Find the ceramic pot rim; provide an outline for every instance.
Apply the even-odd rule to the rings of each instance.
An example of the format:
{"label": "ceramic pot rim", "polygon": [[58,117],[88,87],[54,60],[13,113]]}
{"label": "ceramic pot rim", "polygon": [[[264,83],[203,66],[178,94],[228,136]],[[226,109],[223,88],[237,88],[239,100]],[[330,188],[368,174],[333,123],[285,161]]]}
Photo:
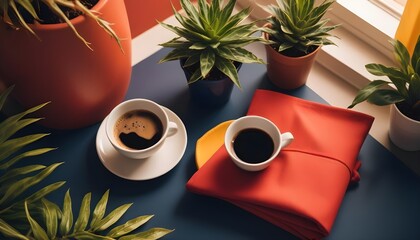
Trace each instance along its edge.
{"label": "ceramic pot rim", "polygon": [[[281,56],[282,58],[287,59],[294,59],[298,60],[299,59],[309,58],[313,55],[317,54],[317,53],[321,48],[321,46],[317,46],[317,48],[313,51],[308,54],[304,55],[305,56],[295,57],[291,57],[283,54],[277,51],[270,45],[265,45],[266,48],[270,49],[274,52],[275,52]],[[262,32],[264,39],[269,40],[268,33],[264,32]],[[267,23],[262,27],[264,27],[271,28],[271,24]]]}
{"label": "ceramic pot rim", "polygon": [[[42,24],[38,22],[36,22],[32,24],[28,24],[32,30],[37,31],[47,31],[63,29],[68,28],[68,24],[66,23],[45,24]],[[109,0],[98,0],[98,2],[90,9],[93,11],[100,12],[104,5],[106,5]],[[80,15],[75,18],[71,19],[70,22],[75,26],[81,23],[87,19],[87,17],[83,15]]]}
{"label": "ceramic pot rim", "polygon": [[410,118],[401,112],[399,108],[398,108],[396,104],[392,104],[391,108],[392,107],[395,108],[396,111],[406,120],[415,124],[420,124],[420,121],[418,121],[414,119]]}

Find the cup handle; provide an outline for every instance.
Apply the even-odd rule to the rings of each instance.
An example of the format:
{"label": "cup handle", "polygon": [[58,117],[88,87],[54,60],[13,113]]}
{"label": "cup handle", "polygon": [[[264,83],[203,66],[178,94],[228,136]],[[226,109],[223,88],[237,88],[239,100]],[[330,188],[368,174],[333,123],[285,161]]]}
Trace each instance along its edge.
{"label": "cup handle", "polygon": [[283,148],[287,146],[294,140],[294,136],[290,132],[286,132],[280,135],[282,136],[282,141],[280,147]]}
{"label": "cup handle", "polygon": [[169,122],[168,125],[168,132],[167,137],[168,137],[172,136],[177,133],[178,129],[178,127],[176,123],[174,122]]}

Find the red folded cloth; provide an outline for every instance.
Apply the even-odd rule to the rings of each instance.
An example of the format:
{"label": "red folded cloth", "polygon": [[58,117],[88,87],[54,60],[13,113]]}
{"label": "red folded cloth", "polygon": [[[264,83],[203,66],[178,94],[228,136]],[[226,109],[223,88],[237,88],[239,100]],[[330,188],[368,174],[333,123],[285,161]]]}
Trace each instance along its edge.
{"label": "red folded cloth", "polygon": [[268,168],[259,172],[248,172],[240,169],[230,160],[228,154],[223,146],[193,175],[186,185],[188,190],[197,193],[223,199],[232,203],[288,231],[302,239],[318,239],[328,236],[349,183],[353,180],[358,180],[357,170],[361,164],[356,160],[361,147],[368,133],[373,122],[373,117],[362,113],[312,102],[275,92],[264,90],[257,90],[253,98],[247,115],[258,115],[268,118],[278,126],[281,132],[291,131],[295,139],[290,145],[284,148]]}

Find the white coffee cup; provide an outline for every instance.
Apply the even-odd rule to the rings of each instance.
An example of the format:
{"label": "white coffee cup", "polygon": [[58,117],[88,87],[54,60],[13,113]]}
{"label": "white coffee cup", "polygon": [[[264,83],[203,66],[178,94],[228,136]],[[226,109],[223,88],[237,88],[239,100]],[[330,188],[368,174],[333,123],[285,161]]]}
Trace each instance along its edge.
{"label": "white coffee cup", "polygon": [[[166,112],[160,105],[150,100],[139,98],[123,101],[112,110],[106,119],[105,128],[107,137],[110,142],[117,151],[128,158],[137,159],[143,159],[151,156],[161,148],[166,138],[174,135],[177,131],[178,127],[176,123],[170,121]],[[123,115],[134,111],[143,111],[149,112],[156,116],[161,124],[161,137],[156,139],[156,142],[152,145],[146,148],[138,149],[131,148],[123,144],[116,131],[116,125]],[[136,122],[138,128],[146,126],[142,122],[138,123]]]}
{"label": "white coffee cup", "polygon": [[[236,165],[242,169],[249,171],[259,171],[265,169],[275,158],[279,154],[281,150],[292,142],[294,138],[291,132],[281,133],[277,126],[272,122],[266,118],[260,116],[256,116],[248,115],[240,118],[232,122],[227,129],[224,141],[226,149],[232,160]],[[241,132],[248,129],[257,129],[262,131],[266,133],[271,138],[273,146],[273,150],[271,155],[265,159],[260,159],[262,160],[255,163],[248,162],[238,157],[238,156],[234,149],[234,142],[238,136]],[[256,139],[252,139],[251,146],[253,144],[257,145]],[[252,147],[251,149],[246,150],[249,151],[253,151]],[[255,149],[256,152],[259,149]]]}

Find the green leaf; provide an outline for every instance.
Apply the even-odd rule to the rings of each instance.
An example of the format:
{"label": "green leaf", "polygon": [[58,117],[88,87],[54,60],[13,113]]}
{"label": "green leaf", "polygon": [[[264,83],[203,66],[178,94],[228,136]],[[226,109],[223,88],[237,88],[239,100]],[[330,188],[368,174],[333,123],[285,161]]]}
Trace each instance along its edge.
{"label": "green leaf", "polygon": [[238,75],[237,70],[234,64],[229,60],[228,60],[221,58],[217,58],[216,63],[215,61],[215,66],[229,78],[233,81],[236,86],[241,89],[241,88]]}
{"label": "green leaf", "polygon": [[178,48],[180,49],[174,49],[170,52],[163,58],[161,59],[159,63],[162,63],[167,61],[178,60],[184,58],[188,58],[189,56],[196,55],[196,52],[199,53],[195,50],[184,49]]}
{"label": "green leaf", "polygon": [[124,213],[129,209],[132,204],[125,204],[115,209],[100,221],[92,228],[96,231],[102,231],[106,229],[112,225],[121,218]]}
{"label": "green leaf", "polygon": [[113,240],[115,239],[107,236],[103,236],[86,231],[82,231],[84,232],[78,232],[74,234],[73,235],[75,239],[82,240]]}
{"label": "green leaf", "polygon": [[41,165],[28,165],[30,166],[26,166],[18,168],[17,168],[7,171],[1,176],[0,177],[0,184],[9,180],[15,178],[19,176],[28,174],[45,168],[47,166]]}
{"label": "green leaf", "polygon": [[416,73],[420,75],[420,35],[419,35],[414,49],[413,54],[411,61],[412,65],[416,72]]}
{"label": "green leaf", "polygon": [[135,230],[141,226],[145,223],[149,221],[154,215],[143,215],[145,216],[140,216],[131,220],[128,221],[124,224],[116,227],[109,231],[107,235],[110,237],[115,238],[125,235]]}
{"label": "green leaf", "polygon": [[40,148],[42,149],[37,149],[25,152],[20,154],[5,162],[0,164],[0,170],[2,170],[6,169],[10,167],[21,160],[22,159],[34,156],[37,156],[48,152],[52,150],[54,150],[57,148]]}
{"label": "green leaf", "polygon": [[5,204],[5,203],[14,201],[15,199],[16,198],[30,187],[40,182],[41,181],[55,170],[58,166],[62,164],[63,163],[56,163],[49,166],[36,175],[35,176],[27,177],[23,179],[13,183],[8,187],[3,197],[0,198],[0,204]]}
{"label": "green leaf", "polygon": [[398,91],[387,89],[379,89],[374,92],[368,97],[367,101],[373,104],[380,106],[388,105],[403,101],[406,99],[397,92]]}
{"label": "green leaf", "polygon": [[187,58],[187,59],[183,65],[182,67],[184,68],[187,67],[191,66],[199,62],[200,60],[200,55],[198,54],[194,55],[193,55]]}
{"label": "green leaf", "polygon": [[407,70],[410,63],[410,56],[407,49],[399,40],[394,39],[389,41],[391,42],[391,43],[394,47],[394,55],[396,59],[401,65],[401,67],[404,73],[407,74],[408,74]]}
{"label": "green leaf", "polygon": [[102,219],[105,214],[107,204],[109,195],[109,190],[107,190],[103,195],[95,207],[93,213],[92,219],[90,224],[90,228],[92,228],[97,225],[98,222]]}
{"label": "green leaf", "polygon": [[410,82],[409,88],[408,90],[410,98],[409,98],[412,105],[416,104],[416,102],[420,100],[420,76],[417,74],[413,74],[411,79]]}
{"label": "green leaf", "polygon": [[244,63],[259,63],[264,64],[263,60],[258,58],[252,53],[245,49],[241,48],[228,48],[222,47],[217,50],[217,54],[221,57],[234,61]]}
{"label": "green leaf", "polygon": [[55,239],[56,235],[57,235],[58,223],[58,214],[56,209],[59,207],[57,206],[51,202],[45,199],[42,199],[41,201],[43,205],[44,214],[45,218],[45,222],[47,229],[47,235],[48,235],[50,239]]}
{"label": "green leaf", "polygon": [[[23,200],[15,201],[11,205],[6,208],[0,210],[0,214],[1,213],[13,212],[15,210],[19,211],[22,207],[22,211],[23,209],[24,202],[28,202],[26,203],[31,204],[41,199],[53,191],[54,191],[61,187],[66,182],[62,181],[61,182],[57,182],[44,187],[41,189],[35,192],[31,195]],[[17,216],[16,211],[14,216]]]}
{"label": "green leaf", "polygon": [[47,234],[43,228],[31,217],[29,212],[28,209],[27,203],[25,201],[25,209],[26,215],[31,227],[32,232],[36,240],[45,240],[49,239]]}
{"label": "green leaf", "polygon": [[74,230],[74,232],[80,232],[85,230],[89,221],[90,211],[91,193],[89,193],[84,196],[79,212],[79,215],[75,223]]}
{"label": "green leaf", "polygon": [[201,79],[202,79],[201,71],[200,67],[199,69],[198,67],[188,80],[188,84],[191,84]]}
{"label": "green leaf", "polygon": [[65,181],[60,181],[48,185],[38,190],[28,197],[26,199],[27,202],[30,203],[35,202],[43,198],[52,192],[56,190],[65,184]]}
{"label": "green leaf", "polygon": [[0,144],[10,137],[19,130],[31,124],[40,120],[42,118],[30,118],[25,120],[21,120],[23,117],[38,110],[42,108],[49,103],[47,102],[48,103],[41,104],[25,111],[7,118],[7,119],[0,123]]}
{"label": "green leaf", "polygon": [[69,190],[68,189],[65,195],[63,203],[62,216],[59,228],[60,228],[60,234],[63,236],[67,235],[70,231],[72,227],[73,223],[73,219],[72,206],[71,198]]}
{"label": "green leaf", "polygon": [[396,87],[400,94],[404,96],[408,96],[408,92],[407,89],[406,84],[408,81],[409,77],[398,69],[391,67],[387,67],[381,64],[368,64],[367,63],[366,68],[371,74],[378,76],[387,76],[392,82]]}
{"label": "green leaf", "polygon": [[174,230],[167,229],[163,228],[152,228],[146,231],[131,235],[129,235],[119,238],[119,240],[133,240],[137,239],[146,240],[153,240],[161,238],[166,235],[174,231]]}
{"label": "green leaf", "polygon": [[383,86],[389,84],[389,82],[382,80],[375,80],[371,82],[366,86],[359,91],[352,103],[348,108],[352,108],[356,105],[368,99],[371,94],[378,90]]}
{"label": "green leaf", "polygon": [[404,79],[407,81],[408,77],[407,78],[407,74],[402,73],[399,69],[391,67],[387,67],[381,64],[377,64],[371,63],[373,64],[369,64],[365,65],[366,70],[370,73],[376,76],[387,76]]}
{"label": "green leaf", "polygon": [[210,50],[205,50],[207,51],[203,51],[200,56],[200,61],[201,75],[203,78],[207,78],[206,77],[213,67],[216,59],[214,51]]}
{"label": "green leaf", "polygon": [[13,238],[15,239],[28,240],[30,239],[21,234],[14,228],[8,224],[0,218],[0,234],[1,232],[4,236]]}
{"label": "green leaf", "polygon": [[37,141],[42,138],[49,135],[50,134],[31,134],[33,135],[28,135],[8,140],[1,144],[0,145],[0,161],[8,157],[18,151],[23,147],[36,141]]}

